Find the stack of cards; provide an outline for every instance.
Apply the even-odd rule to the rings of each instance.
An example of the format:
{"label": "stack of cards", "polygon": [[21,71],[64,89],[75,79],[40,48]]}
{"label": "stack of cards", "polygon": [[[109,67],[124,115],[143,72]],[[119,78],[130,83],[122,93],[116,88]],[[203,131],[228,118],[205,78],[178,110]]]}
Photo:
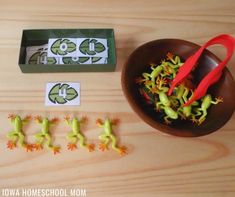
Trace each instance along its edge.
{"label": "stack of cards", "polygon": [[26,63],[29,64],[59,64],[59,63],[56,58],[47,56],[48,46],[46,43],[45,45],[37,46],[30,46],[26,48]]}
{"label": "stack of cards", "polygon": [[40,46],[35,46],[27,47],[26,52],[27,53],[26,58],[26,63],[29,64],[106,64],[108,56],[108,48],[107,39],[97,38],[52,38],[54,39],[49,39],[48,44]]}

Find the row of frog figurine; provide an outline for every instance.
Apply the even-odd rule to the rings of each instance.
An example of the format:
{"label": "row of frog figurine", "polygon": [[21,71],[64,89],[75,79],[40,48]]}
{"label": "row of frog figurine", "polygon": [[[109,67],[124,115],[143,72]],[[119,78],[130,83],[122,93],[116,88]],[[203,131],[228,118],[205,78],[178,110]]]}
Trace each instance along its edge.
{"label": "row of frog figurine", "polygon": [[170,53],[167,53],[167,57],[166,60],[162,60],[160,64],[158,65],[151,63],[150,66],[151,68],[149,72],[144,72],[141,77],[136,78],[136,83],[140,85],[139,90],[140,93],[144,98],[147,104],[150,104],[158,112],[162,112],[164,121],[167,124],[171,124],[172,120],[175,120],[179,118],[184,119],[190,120],[198,125],[202,124],[205,120],[207,115],[207,111],[212,104],[218,104],[224,100],[221,98],[215,98],[215,101],[210,94],[207,94],[202,98],[198,101],[193,102],[191,105],[186,106],[184,105],[193,95],[194,86],[192,81],[194,76],[189,75],[179,86],[175,88],[173,94],[170,96],[167,95],[169,88],[170,83],[175,77],[181,65],[183,65],[179,56],[174,56]]}
{"label": "row of frog figurine", "polygon": [[[7,133],[7,137],[9,141],[7,143],[7,148],[12,150],[18,146],[25,148],[26,152],[37,150],[35,151],[40,151],[45,147],[53,151],[54,154],[60,153],[60,146],[54,144],[50,130],[53,125],[57,124],[59,120],[58,118],[48,119],[47,117],[43,118],[40,116],[36,116],[34,119],[37,123],[41,125],[41,130],[34,135],[35,139],[35,143],[31,144],[26,142],[25,133],[23,130],[23,126],[28,123],[29,123],[32,118],[31,116],[27,116],[22,118],[18,115],[11,114],[8,118],[10,119],[13,126],[13,130]],[[71,127],[71,131],[66,136],[69,141],[67,148],[72,151],[77,149],[77,143],[79,143],[80,147],[86,148],[90,152],[95,151],[95,145],[91,143],[87,143],[86,137],[84,135],[81,130],[81,125],[87,122],[87,118],[83,116],[80,120],[76,117],[71,119],[68,115],[64,119],[65,123]],[[104,121],[97,119],[96,123],[98,126],[103,128],[103,131],[99,137],[100,141],[99,145],[99,149],[102,151],[108,150],[109,142],[111,145],[112,149],[116,151],[121,155],[126,154],[126,147],[118,145],[118,140],[113,131],[113,126],[118,123],[118,119],[112,120],[107,117]]]}

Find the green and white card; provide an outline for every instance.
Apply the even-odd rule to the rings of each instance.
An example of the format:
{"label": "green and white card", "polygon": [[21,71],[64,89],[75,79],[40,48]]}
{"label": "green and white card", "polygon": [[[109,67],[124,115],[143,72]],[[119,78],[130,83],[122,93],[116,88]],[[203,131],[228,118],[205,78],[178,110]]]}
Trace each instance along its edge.
{"label": "green and white card", "polygon": [[91,63],[94,64],[107,64],[107,58],[105,57],[91,57]]}
{"label": "green and white card", "polygon": [[55,57],[49,57],[47,56],[47,52],[43,52],[43,54],[42,52],[39,58],[38,63],[39,64],[47,64],[52,65],[59,64],[59,58]]}
{"label": "green and white card", "polygon": [[74,105],[80,105],[80,83],[68,82],[52,82],[46,84],[45,103],[46,106],[55,106]]}
{"label": "green and white card", "polygon": [[79,57],[108,57],[108,50],[107,39],[95,38],[78,38],[77,41],[77,48],[78,46],[77,55]]}
{"label": "green and white card", "polygon": [[108,52],[108,46],[107,39],[99,38],[50,38],[47,44],[39,46],[31,46],[26,48],[26,64],[51,64],[49,65],[58,64],[75,64],[73,65],[80,64],[107,64]]}
{"label": "green and white card", "polygon": [[35,46],[29,46],[26,48],[26,52],[33,51],[46,51],[47,53],[48,44],[43,44],[45,45]]}
{"label": "green and white card", "polygon": [[97,38],[50,38],[48,44],[48,57],[104,57],[108,58],[108,50],[107,39]]}
{"label": "green and white card", "polygon": [[59,58],[49,57],[47,57],[47,46],[49,45],[45,44],[47,45],[35,46],[30,46],[26,48],[26,64],[59,64]]}
{"label": "green and white card", "polygon": [[26,64],[38,64],[39,60],[39,58],[43,52],[47,51],[47,45],[42,45],[38,46],[28,46],[26,49],[26,58],[25,60]]}
{"label": "green and white card", "polygon": [[60,57],[59,64],[103,64],[107,63],[107,58],[101,57]]}
{"label": "green and white card", "polygon": [[76,45],[77,40],[73,38],[50,38],[48,42],[48,57],[62,57],[60,56],[67,57],[72,57],[77,56],[77,43]]}
{"label": "green and white card", "polygon": [[91,60],[90,57],[60,57],[60,64],[91,64]]}

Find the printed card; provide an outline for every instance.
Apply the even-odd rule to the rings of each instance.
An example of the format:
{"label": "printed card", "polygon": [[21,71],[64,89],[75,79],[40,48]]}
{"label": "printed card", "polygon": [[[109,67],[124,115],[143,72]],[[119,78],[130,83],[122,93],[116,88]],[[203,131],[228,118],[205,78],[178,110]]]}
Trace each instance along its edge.
{"label": "printed card", "polygon": [[94,64],[107,64],[107,58],[103,57],[92,57],[91,59],[91,63]]}
{"label": "printed card", "polygon": [[47,52],[41,51],[31,51],[30,49],[27,53],[26,58],[26,64],[35,64],[33,65],[40,64],[59,64],[59,58],[51,57],[47,57]]}
{"label": "printed card", "polygon": [[75,106],[76,105],[80,105],[80,83],[66,82],[52,82],[46,84],[45,103],[46,106],[56,106],[71,105]]}
{"label": "printed card", "polygon": [[26,52],[35,51],[42,51],[47,52],[48,46],[48,44],[43,44],[45,45],[35,46],[29,46],[26,48]]}
{"label": "printed card", "polygon": [[54,65],[59,64],[59,58],[57,57],[47,57],[47,53],[45,51],[39,58],[38,62],[39,64],[43,64]]}
{"label": "printed card", "polygon": [[56,39],[52,38],[54,39],[49,39],[48,44],[48,57],[76,57],[77,55],[77,43],[76,45],[77,39],[71,38],[60,38]]}
{"label": "printed card", "polygon": [[26,56],[25,63],[28,64],[38,64],[39,59],[41,52],[42,51],[25,50],[27,51]]}
{"label": "printed card", "polygon": [[78,38],[77,41],[77,48],[78,46],[77,55],[79,57],[108,57],[108,50],[107,39],[95,38]]}
{"label": "printed card", "polygon": [[26,64],[39,64],[40,59],[39,61],[40,56],[45,56],[45,55],[47,52],[47,46],[48,46],[46,43],[45,45],[35,46],[30,46],[26,48],[26,58],[25,60]]}
{"label": "printed card", "polygon": [[60,64],[91,64],[91,58],[89,57],[60,57]]}
{"label": "printed card", "polygon": [[99,38],[50,38],[47,44],[39,46],[30,46],[26,48],[26,64],[55,64],[107,64],[108,52],[108,48],[107,39]]}
{"label": "printed card", "polygon": [[59,64],[76,64],[74,65],[79,64],[107,64],[107,58],[99,57],[60,57],[59,60]]}

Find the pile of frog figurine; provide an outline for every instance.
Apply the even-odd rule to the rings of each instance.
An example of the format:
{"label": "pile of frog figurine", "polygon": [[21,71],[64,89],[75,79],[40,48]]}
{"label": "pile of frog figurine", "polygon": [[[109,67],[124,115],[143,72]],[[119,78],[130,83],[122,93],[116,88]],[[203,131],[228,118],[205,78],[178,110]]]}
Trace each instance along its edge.
{"label": "pile of frog figurine", "polygon": [[193,76],[189,75],[179,86],[175,88],[173,93],[170,97],[167,94],[169,87],[170,82],[174,79],[177,73],[179,68],[183,65],[179,56],[175,56],[167,52],[166,59],[161,61],[159,65],[152,63],[150,65],[151,68],[149,72],[144,72],[141,77],[136,78],[136,83],[139,84],[139,91],[142,96],[147,104],[154,108],[163,118],[166,124],[171,124],[172,120],[176,120],[180,118],[184,120],[190,120],[198,125],[202,124],[205,120],[207,115],[207,111],[209,107],[213,104],[218,104],[224,100],[221,98],[216,98],[213,100],[211,95],[207,94],[199,100],[194,102],[187,106],[183,105],[192,97],[194,93]]}

